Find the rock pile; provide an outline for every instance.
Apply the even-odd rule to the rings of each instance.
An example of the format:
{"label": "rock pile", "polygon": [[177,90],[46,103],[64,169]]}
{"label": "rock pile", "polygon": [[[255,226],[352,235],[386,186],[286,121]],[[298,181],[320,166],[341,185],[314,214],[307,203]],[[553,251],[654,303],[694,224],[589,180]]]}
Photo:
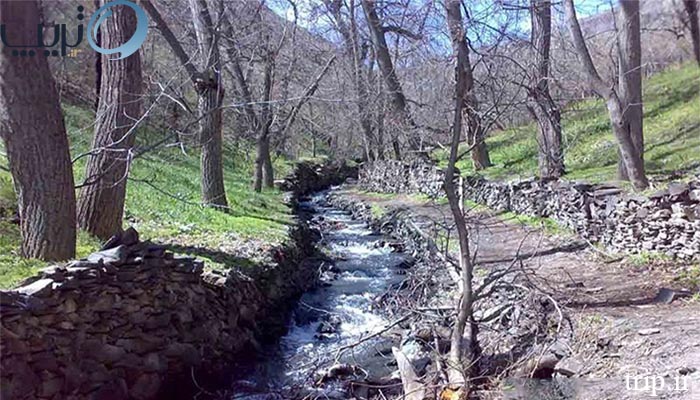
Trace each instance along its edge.
{"label": "rock pile", "polygon": [[[648,197],[629,194],[617,187],[609,185],[597,185],[559,180],[548,181],[533,179],[511,182],[491,181],[479,176],[465,178],[465,197],[499,211],[509,211],[527,215],[552,218],[592,242],[600,242],[612,250],[636,253],[644,251],[655,252],[683,259],[700,259],[700,181],[670,184],[668,188]],[[364,167],[360,172],[359,186],[367,190],[389,193],[419,193],[434,196],[440,196],[444,174],[434,166],[415,162],[410,164],[397,161],[383,161]]]}
{"label": "rock pile", "polygon": [[212,368],[227,363],[240,351],[256,343],[261,325],[274,310],[314,284],[315,268],[299,268],[300,258],[311,252],[303,248],[292,251],[275,250],[292,256],[276,265],[261,266],[260,276],[253,279],[234,270],[228,272],[204,271],[204,263],[193,258],[174,255],[163,246],[139,240],[136,231],[131,228],[108,242],[102,250],[81,260],[47,268],[14,291],[0,291],[0,305],[2,360],[1,378],[3,382],[0,397],[6,399],[127,399],[150,399],[156,396],[166,376],[189,372],[190,367]]}

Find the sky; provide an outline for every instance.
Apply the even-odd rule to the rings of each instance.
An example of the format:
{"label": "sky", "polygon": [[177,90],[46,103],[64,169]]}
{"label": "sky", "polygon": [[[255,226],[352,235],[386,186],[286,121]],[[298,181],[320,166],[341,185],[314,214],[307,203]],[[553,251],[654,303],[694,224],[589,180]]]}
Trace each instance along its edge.
{"label": "sky", "polygon": [[[596,14],[603,11],[607,11],[610,7],[612,1],[615,5],[618,0],[575,0],[575,4],[577,11],[579,17],[584,18],[588,16]],[[295,2],[301,25],[307,27],[310,21],[309,16],[314,5],[318,5],[321,0],[296,0]],[[284,17],[290,21],[294,21],[294,12],[292,7],[289,2],[285,1],[274,0],[268,1],[268,5],[279,15]],[[436,1],[434,0],[422,0],[425,1]],[[469,0],[465,2],[469,5]],[[495,2],[498,0],[492,0]]]}

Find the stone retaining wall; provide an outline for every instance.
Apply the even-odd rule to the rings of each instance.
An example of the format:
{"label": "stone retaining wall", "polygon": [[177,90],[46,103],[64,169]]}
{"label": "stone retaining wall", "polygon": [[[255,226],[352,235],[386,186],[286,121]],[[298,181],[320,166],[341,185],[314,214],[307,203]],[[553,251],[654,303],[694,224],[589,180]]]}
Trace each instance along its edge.
{"label": "stone retaining wall", "polygon": [[[512,182],[491,181],[474,175],[465,179],[465,197],[499,211],[509,211],[527,215],[552,218],[592,242],[599,242],[611,250],[635,253],[643,251],[655,252],[682,259],[700,259],[700,179],[688,183],[670,183],[667,188],[647,197],[625,193],[622,189],[608,185],[596,185],[559,180],[551,181],[542,181],[534,179]],[[433,165],[417,163],[408,164],[395,161],[385,161],[363,166],[359,175],[359,186],[366,190],[389,193],[419,193],[440,197],[444,173]]]}
{"label": "stone retaining wall", "polygon": [[427,195],[433,197],[441,196],[444,177],[444,173],[439,169],[434,166],[418,160],[409,163],[396,160],[376,161],[372,164],[363,165],[359,172],[359,182],[362,188],[369,191],[388,193],[418,193]]}
{"label": "stone retaining wall", "polygon": [[274,249],[272,263],[255,267],[254,278],[234,269],[226,273],[206,272],[204,263],[193,258],[174,255],[163,246],[139,241],[137,233],[131,229],[108,243],[103,251],[92,254],[86,259],[48,268],[16,290],[0,291],[0,302],[2,365],[0,399],[150,399],[157,395],[165,379],[179,374],[189,377],[191,368],[212,370],[227,364],[241,351],[254,349],[273,318],[280,324],[279,314],[291,304],[290,299],[311,287],[316,281],[316,269],[311,262],[301,261],[312,253],[314,234],[302,226],[292,236],[300,239],[287,247]]}

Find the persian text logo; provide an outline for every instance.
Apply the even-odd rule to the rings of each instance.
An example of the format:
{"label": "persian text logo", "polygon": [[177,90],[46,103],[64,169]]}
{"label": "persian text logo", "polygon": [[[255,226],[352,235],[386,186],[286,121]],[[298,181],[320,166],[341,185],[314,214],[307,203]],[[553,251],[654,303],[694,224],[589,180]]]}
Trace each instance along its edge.
{"label": "persian text logo", "polygon": [[[102,54],[111,54],[120,53],[120,56],[111,60],[116,60],[125,58],[136,52],[140,47],[146,38],[148,27],[148,21],[145,13],[141,7],[127,0],[116,0],[106,4],[101,7],[93,14],[88,23],[88,41],[91,47],[96,51]],[[99,27],[105,19],[112,15],[110,8],[118,5],[130,7],[135,13],[137,18],[137,27],[132,37],[125,43],[118,47],[111,49],[105,49],[100,47],[95,41]]]}
{"label": "persian text logo", "polygon": [[[101,6],[91,17],[88,24],[88,42],[95,51],[107,55],[120,53],[119,57],[111,58],[117,60],[125,58],[135,53],[146,39],[148,28],[148,19],[143,9],[133,2],[126,0],[115,0]],[[80,49],[75,49],[83,41],[83,24],[78,24],[75,37],[75,41],[72,45],[69,41],[66,24],[55,24],[47,28],[53,28],[52,42],[47,44],[44,36],[44,31],[47,27],[42,24],[38,24],[35,44],[10,44],[6,31],[6,24],[1,24],[0,29],[0,39],[5,47],[12,48],[12,56],[31,57],[37,55],[41,51],[36,49],[43,49],[44,56],[65,56],[74,57]],[[102,23],[113,14],[111,8],[115,6],[126,6],[133,10],[137,19],[137,24],[134,34],[127,42],[115,48],[103,48],[99,46],[95,39]],[[84,6],[77,6],[78,13],[77,18],[81,22],[84,18]],[[49,50],[59,45],[60,51],[56,49]]]}

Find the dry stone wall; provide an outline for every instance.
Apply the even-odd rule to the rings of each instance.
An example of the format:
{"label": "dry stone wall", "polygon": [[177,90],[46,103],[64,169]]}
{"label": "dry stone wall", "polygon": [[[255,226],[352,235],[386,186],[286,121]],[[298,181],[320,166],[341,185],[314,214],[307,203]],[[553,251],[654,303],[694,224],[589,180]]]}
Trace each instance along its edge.
{"label": "dry stone wall", "polygon": [[[465,197],[499,211],[509,211],[527,215],[552,218],[592,242],[599,242],[611,250],[635,253],[645,251],[659,253],[682,259],[700,259],[700,179],[687,183],[670,183],[667,188],[647,197],[626,193],[620,188],[609,185],[596,185],[559,180],[547,181],[532,179],[514,182],[491,181],[479,176],[465,178],[464,191]],[[359,174],[359,186],[366,190],[388,193],[419,193],[434,196],[442,196],[443,171],[432,165],[418,162],[404,163],[397,161],[385,161],[363,166]]]}
{"label": "dry stone wall", "polygon": [[444,177],[444,173],[439,169],[431,165],[421,161],[404,162],[396,160],[384,160],[365,165],[359,170],[359,182],[362,188],[369,191],[388,193],[418,193],[427,195],[433,197],[441,196]]}
{"label": "dry stone wall", "polygon": [[202,261],[175,255],[162,246],[138,240],[138,234],[131,229],[108,243],[103,250],[81,260],[47,268],[17,289],[0,292],[1,349],[2,358],[0,399],[150,399],[157,395],[166,377],[181,374],[189,376],[190,368],[214,368],[228,364],[241,350],[255,348],[270,319],[277,316],[291,298],[310,288],[316,281],[316,268],[301,260],[310,255],[314,236],[308,229],[301,228],[292,235],[301,239],[287,248],[276,248],[273,263],[256,268],[256,275],[246,275],[234,269],[226,273],[206,272]]}

